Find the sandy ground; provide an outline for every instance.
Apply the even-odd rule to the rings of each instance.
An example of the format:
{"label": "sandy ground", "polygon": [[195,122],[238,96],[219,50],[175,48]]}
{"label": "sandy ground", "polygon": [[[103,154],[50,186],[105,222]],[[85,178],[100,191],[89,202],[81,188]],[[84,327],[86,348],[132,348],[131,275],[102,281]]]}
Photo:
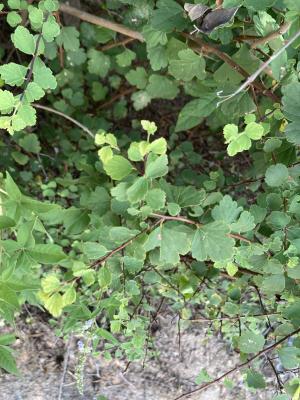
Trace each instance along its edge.
{"label": "sandy ground", "polygon": [[[75,369],[77,353],[75,338],[69,347],[69,362],[60,400],[105,400],[173,400],[182,393],[196,388],[195,379],[202,368],[206,368],[210,376],[215,377],[228,370],[239,362],[238,356],[229,350],[228,345],[223,341],[214,336],[208,336],[206,330],[200,325],[189,328],[182,333],[181,340],[181,355],[179,352],[177,326],[171,318],[160,318],[160,328],[155,335],[155,342],[160,354],[157,358],[148,360],[143,368],[142,363],[132,363],[124,374],[126,361],[114,361],[108,362],[101,358],[89,358],[85,370],[85,383],[83,396],[78,393],[75,381]],[[44,321],[34,319],[31,324],[19,323],[19,329],[20,337],[17,342],[16,349],[18,360],[18,365],[22,373],[20,377],[5,374],[0,377],[0,400],[59,400],[59,391],[66,351],[66,347],[62,340],[55,337],[52,331]],[[206,391],[194,394],[190,399],[195,400],[272,400],[272,379],[268,389],[256,393],[247,391],[243,387],[241,374],[234,374],[235,387],[230,391],[222,385],[216,385]]]}

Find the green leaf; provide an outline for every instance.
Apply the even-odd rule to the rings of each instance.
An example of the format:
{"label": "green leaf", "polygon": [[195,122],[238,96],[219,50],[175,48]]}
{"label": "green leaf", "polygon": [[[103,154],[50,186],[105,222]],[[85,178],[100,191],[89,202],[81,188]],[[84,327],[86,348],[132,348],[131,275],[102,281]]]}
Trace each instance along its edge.
{"label": "green leaf", "polygon": [[87,257],[94,260],[102,257],[106,255],[108,251],[104,246],[96,242],[85,242],[82,246],[82,250]]}
{"label": "green leaf", "polygon": [[60,33],[60,28],[57,22],[56,21],[54,16],[49,16],[45,22],[44,23],[42,29],[42,34],[44,39],[48,42],[49,42],[53,41],[55,37],[57,37]]}
{"label": "green leaf", "polygon": [[40,9],[36,7],[30,7],[29,10],[29,19],[30,21],[32,26],[38,29],[39,28],[43,25],[43,11]]}
{"label": "green leaf", "polygon": [[88,56],[88,71],[92,74],[98,75],[102,78],[104,78],[108,73],[111,65],[110,58],[103,53],[103,52],[95,50],[96,49],[90,49],[87,54]]}
{"label": "green leaf", "polygon": [[79,37],[79,33],[77,29],[75,27],[71,26],[63,26],[60,31],[60,33],[56,40],[59,46],[63,46],[66,51],[78,51],[79,49],[80,44]]}
{"label": "green leaf", "polygon": [[132,203],[136,203],[144,199],[146,194],[148,190],[148,184],[149,186],[148,180],[144,177],[139,177],[134,183],[133,185],[128,188],[127,192],[128,200]]}
{"label": "green leaf", "polygon": [[18,26],[15,31],[11,36],[15,47],[22,52],[29,55],[33,55],[35,50],[35,43],[34,36],[30,33],[28,29],[22,26]]}
{"label": "green leaf", "polygon": [[68,305],[73,304],[76,300],[76,291],[74,287],[75,286],[69,286],[65,292],[62,297],[64,307]]}
{"label": "green leaf", "polygon": [[22,196],[22,194],[9,173],[7,172],[6,171],[5,188],[5,189],[8,194],[9,198],[18,202],[21,200]]}
{"label": "green leaf", "polygon": [[[134,70],[130,70],[125,76],[127,80],[132,86],[136,86],[139,89],[144,89],[147,85],[148,80],[148,76],[146,71],[145,68],[141,67],[138,67]],[[1,66],[0,68],[0,73],[1,71]]]}
{"label": "green leaf", "polygon": [[167,67],[168,63],[167,49],[163,46],[155,46],[157,47],[152,47],[147,49],[147,54],[149,61],[150,59],[150,64],[153,71],[158,71],[166,67]]}
{"label": "green leaf", "polygon": [[191,243],[189,237],[183,227],[175,223],[171,222],[169,223],[165,223],[159,230],[160,254],[160,261],[164,263],[177,264],[180,260],[180,255],[184,255],[188,253],[191,247]]}
{"label": "green leaf", "polygon": [[53,274],[50,274],[41,280],[41,285],[44,293],[51,293],[58,290],[60,288],[61,284],[57,276]]}
{"label": "green leaf", "polygon": [[1,368],[12,374],[19,375],[19,372],[17,367],[16,362],[13,356],[12,357],[12,352],[8,347],[0,345],[0,368]]}
{"label": "green leaf", "polygon": [[284,309],[283,314],[284,318],[285,318],[291,321],[293,325],[297,328],[300,326],[300,301],[296,301],[295,303],[289,305]]}
{"label": "green leaf", "polygon": [[243,211],[237,221],[231,225],[231,230],[234,232],[241,233],[250,231],[254,229],[256,224],[255,225],[254,218],[249,211]]}
{"label": "green leaf", "polygon": [[20,146],[25,150],[29,152],[35,153],[39,153],[41,150],[41,148],[39,140],[37,136],[38,135],[31,133],[33,134],[26,134],[19,142]]}
{"label": "green leaf", "polygon": [[144,90],[142,91],[138,91],[132,94],[131,98],[133,102],[134,109],[138,111],[146,107],[151,101],[151,97],[148,93],[148,92]]}
{"label": "green leaf", "polygon": [[278,350],[278,354],[281,362],[284,368],[288,369],[292,369],[299,368],[300,360],[300,349],[292,346],[290,347],[291,346],[287,347],[284,347]]}
{"label": "green leaf", "polygon": [[268,8],[273,6],[276,1],[277,0],[245,0],[245,6],[249,8],[252,8],[254,11],[265,10]]}
{"label": "green leaf", "polygon": [[0,345],[2,346],[13,344],[15,342],[16,338],[14,334],[4,334],[0,336]]}
{"label": "green leaf", "polygon": [[114,227],[110,228],[109,233],[110,239],[115,243],[120,244],[125,242],[132,238],[133,238],[138,234],[141,232],[138,230],[132,230],[126,227],[119,226],[121,227]]}
{"label": "green leaf", "polygon": [[98,274],[98,281],[101,289],[109,287],[112,281],[112,275],[110,271],[106,266],[102,266],[99,271]]}
{"label": "green leaf", "polygon": [[15,11],[12,11],[8,13],[7,18],[7,22],[11,27],[15,27],[22,22],[22,19],[20,15]]}
{"label": "green leaf", "polygon": [[176,82],[164,76],[156,75],[151,75],[149,79],[149,82],[146,88],[147,93],[148,93],[151,98],[156,98],[169,99],[169,100],[173,99],[178,95],[179,91]]}
{"label": "green leaf", "polygon": [[45,90],[50,89],[54,90],[56,88],[57,84],[56,80],[50,68],[46,67],[44,63],[38,58],[37,58],[34,64],[33,71],[34,78],[34,82],[41,88]]}
{"label": "green leaf", "polygon": [[168,159],[166,155],[162,155],[158,157],[154,155],[150,154],[147,160],[145,172],[145,177],[148,178],[152,179],[161,177],[167,174],[168,172]]}
{"label": "green leaf", "polygon": [[193,100],[186,104],[180,112],[178,118],[175,130],[178,132],[190,129],[200,124],[204,118],[210,115],[216,108],[217,98],[215,93],[207,93],[202,96],[198,99]]}
{"label": "green leaf", "polygon": [[12,126],[15,131],[19,131],[23,129],[28,126],[32,126],[35,125],[36,121],[36,111],[31,105],[25,104],[22,103],[18,108],[18,109],[17,113],[13,116],[12,121]]}
{"label": "green leaf", "polygon": [[246,127],[244,132],[249,138],[253,140],[257,140],[261,139],[264,134],[264,128],[262,125],[255,122],[250,122]]}
{"label": "green leaf", "polygon": [[165,206],[166,196],[165,192],[159,189],[153,189],[149,191],[148,192],[145,199],[148,205],[154,210],[159,210],[163,208]]}
{"label": "green leaf", "polygon": [[11,86],[21,86],[24,82],[26,76],[27,70],[27,68],[19,64],[18,64],[11,62],[0,66],[0,73],[1,77],[5,82],[7,84]]}
{"label": "green leaf", "polygon": [[205,62],[204,58],[200,56],[195,53],[190,49],[188,49],[179,51],[178,56],[179,59],[174,59],[170,61],[169,69],[169,73],[179,80],[188,81],[192,80],[195,77],[201,80],[205,79],[206,74],[205,69]]}
{"label": "green leaf", "polygon": [[44,97],[45,93],[43,89],[38,85],[34,82],[30,82],[27,87],[25,91],[25,99],[30,103],[40,99],[43,97]]}
{"label": "green leaf", "polygon": [[134,169],[134,168],[130,162],[125,158],[123,156],[115,155],[104,165],[104,168],[107,174],[114,180],[121,180],[130,174]]}
{"label": "green leaf", "polygon": [[50,297],[45,300],[44,303],[45,308],[49,311],[49,313],[55,317],[59,317],[61,315],[64,304],[62,295],[58,293],[55,293]]}
{"label": "green leaf", "polygon": [[149,150],[158,155],[165,154],[167,151],[167,142],[165,138],[159,138],[150,143],[149,148]]}
{"label": "green leaf", "polygon": [[136,57],[136,54],[132,51],[129,49],[125,49],[124,51],[116,56],[116,60],[118,65],[123,68],[130,66],[132,62]]}
{"label": "green leaf", "polygon": [[66,256],[62,250],[61,247],[55,244],[37,244],[33,249],[28,251],[28,254],[37,262],[43,264],[54,264],[58,263],[64,259],[66,258]]}
{"label": "green leaf", "polygon": [[14,220],[6,216],[2,215],[0,215],[0,230],[2,229],[6,229],[15,226],[15,224],[16,224]]}
{"label": "green leaf", "polygon": [[232,200],[232,199],[229,195],[225,195],[218,205],[213,208],[212,213],[212,217],[213,217],[215,221],[223,221],[228,224],[230,224],[236,220],[240,214],[243,209],[242,207],[238,207],[237,202]]}
{"label": "green leaf", "polygon": [[266,170],[265,181],[269,187],[277,187],[287,183],[289,176],[289,171],[287,167],[285,165],[279,163],[271,166]]}
{"label": "green leaf", "polygon": [[263,278],[261,287],[264,292],[269,295],[271,295],[278,294],[283,292],[285,288],[285,278],[283,274],[273,274],[275,275],[268,276]]}
{"label": "green leaf", "polygon": [[15,102],[13,94],[10,92],[9,91],[0,89],[0,111],[7,113],[8,112],[14,107]]}
{"label": "green leaf", "polygon": [[170,32],[175,28],[181,31],[184,27],[186,25],[186,21],[183,17],[183,10],[181,6],[177,2],[173,0],[159,0],[156,5],[157,5],[157,9],[155,10],[151,19],[151,24],[154,29],[165,32]]}
{"label": "green leaf", "polygon": [[228,225],[223,222],[217,221],[208,224],[196,230],[192,244],[192,253],[193,257],[200,261],[204,261],[209,258],[213,261],[219,261],[232,259],[233,253],[234,240],[228,236],[230,230]]}
{"label": "green leaf", "polygon": [[284,347],[278,350],[278,354],[281,362],[284,367],[285,368],[290,369],[299,368],[300,364],[300,350],[296,347],[291,346],[287,347]]}
{"label": "green leaf", "polygon": [[251,369],[249,370],[248,370],[246,379],[247,383],[250,388],[260,389],[264,389],[266,387],[266,383],[264,378],[263,375]]}
{"label": "green leaf", "polygon": [[263,349],[265,343],[265,339],[263,335],[261,334],[257,334],[253,332],[249,331],[244,331],[241,335],[239,339],[239,347],[240,351],[247,354],[252,353],[257,353]]}

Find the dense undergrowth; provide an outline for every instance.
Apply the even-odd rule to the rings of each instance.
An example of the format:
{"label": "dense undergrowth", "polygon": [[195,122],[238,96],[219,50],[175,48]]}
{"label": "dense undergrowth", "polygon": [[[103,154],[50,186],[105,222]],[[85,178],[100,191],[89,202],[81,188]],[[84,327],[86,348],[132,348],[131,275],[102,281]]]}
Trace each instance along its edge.
{"label": "dense undergrowth", "polygon": [[[266,357],[274,373],[274,400],[300,399],[300,382],[297,375],[300,357],[300,259],[300,192],[299,183],[300,105],[299,56],[300,2],[292,0],[230,0],[197,2],[209,6],[203,16],[197,7],[197,20],[192,22],[191,8],[173,0],[108,0],[104,2],[82,2],[79,10],[53,0],[35,1],[9,0],[2,4],[1,20],[3,24],[0,52],[1,200],[0,227],[1,231],[0,314],[6,324],[14,325],[14,317],[25,303],[44,308],[54,317],[51,322],[58,335],[83,335],[79,346],[78,387],[82,389],[82,371],[86,357],[92,350],[97,357],[99,342],[104,343],[103,357],[125,357],[130,361],[143,359],[154,351],[151,336],[151,327],[163,302],[178,315],[182,328],[188,327],[190,319],[203,319],[230,341],[234,350],[240,353],[241,362],[237,367],[244,375],[246,385],[253,389],[266,388],[262,365]],[[0,367],[11,373],[18,373],[10,346],[14,335],[1,335],[0,340]],[[200,371],[196,392],[213,383],[215,379]],[[190,36],[195,21],[202,31]],[[205,20],[216,8],[222,13]],[[228,19],[223,9],[232,10]]]}

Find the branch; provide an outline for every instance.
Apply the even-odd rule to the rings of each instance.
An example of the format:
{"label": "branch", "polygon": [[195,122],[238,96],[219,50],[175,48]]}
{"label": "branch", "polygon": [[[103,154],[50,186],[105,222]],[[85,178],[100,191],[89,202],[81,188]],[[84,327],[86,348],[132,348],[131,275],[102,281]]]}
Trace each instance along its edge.
{"label": "branch", "polygon": [[84,131],[91,137],[94,139],[95,136],[94,135],[88,128],[76,120],[64,113],[49,107],[36,103],[32,103],[31,105],[36,108],[39,109],[40,109],[53,113],[62,117],[68,120],[79,127],[80,128]]}
{"label": "branch", "polygon": [[198,323],[204,322],[208,322],[225,321],[236,320],[242,318],[254,318],[267,317],[280,314],[277,312],[273,312],[275,313],[266,313],[250,315],[243,315],[234,317],[230,317],[210,318],[206,318],[186,319],[181,319],[190,322],[200,322]]}
{"label": "branch", "polygon": [[230,375],[234,372],[238,371],[244,367],[245,367],[252,363],[254,360],[276,348],[277,347],[286,340],[291,337],[299,333],[300,332],[300,328],[299,328],[288,335],[287,335],[281,339],[271,345],[270,345],[253,356],[246,361],[240,364],[216,378],[214,380],[207,383],[203,385],[198,388],[182,394],[174,399],[174,400],[178,400],[184,398],[193,394],[201,391],[221,381],[226,377]]}
{"label": "branch", "polygon": [[291,26],[291,22],[285,22],[275,31],[274,31],[263,37],[253,40],[252,45],[251,43],[251,48],[255,48],[261,45],[263,45],[281,36],[287,32]]}
{"label": "branch", "polygon": [[[168,216],[155,213],[153,213],[149,216],[155,218],[160,218],[162,221],[163,222],[167,220],[170,220],[182,222],[188,224],[194,225],[198,227],[204,226],[204,225],[192,220],[179,216]],[[237,234],[228,234],[229,237],[242,241],[243,241],[249,244],[253,244],[253,242],[245,237],[241,235]]]}
{"label": "branch", "polygon": [[[233,60],[231,57],[214,46],[203,41],[202,39],[193,37],[192,35],[185,33],[181,33],[181,35],[189,40],[193,41],[197,46],[192,46],[193,49],[199,53],[205,52],[214,54],[220,59],[229,65],[232,69],[240,74],[245,78],[247,78],[247,82],[250,78],[249,73]],[[269,97],[274,101],[278,102],[279,100],[277,96],[271,91],[267,89],[259,82],[254,82],[256,77],[251,80],[253,87],[263,94]]]}
{"label": "branch", "polygon": [[240,93],[250,85],[252,84],[254,87],[254,82],[255,80],[266,68],[269,65],[277,58],[296,40],[300,37],[300,31],[299,29],[286,44],[277,51],[265,62],[261,65],[259,69],[250,76],[248,78],[235,92],[229,95],[225,96],[219,96],[224,98],[217,104],[219,105],[224,102],[234,97]]}
{"label": "branch", "polygon": [[60,11],[68,14],[95,25],[101,26],[116,32],[118,32],[124,35],[140,41],[144,43],[144,39],[141,33],[130,29],[125,26],[102,18],[80,10],[70,6],[66,4],[60,4]]}
{"label": "branch", "polygon": [[106,261],[106,260],[112,256],[125,248],[129,245],[136,239],[143,234],[152,230],[164,220],[161,219],[151,226],[148,227],[144,229],[136,235],[130,239],[125,242],[121,245],[113,249],[106,255],[95,261],[91,264],[91,267],[94,268],[100,264],[101,264]]}

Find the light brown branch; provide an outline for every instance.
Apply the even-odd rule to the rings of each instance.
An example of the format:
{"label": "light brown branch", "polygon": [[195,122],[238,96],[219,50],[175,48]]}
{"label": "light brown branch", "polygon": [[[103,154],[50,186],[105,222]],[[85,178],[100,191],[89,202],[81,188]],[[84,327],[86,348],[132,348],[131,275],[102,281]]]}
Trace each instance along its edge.
{"label": "light brown branch", "polygon": [[[208,53],[214,54],[220,59],[230,66],[233,70],[237,72],[249,81],[250,77],[249,73],[232,59],[229,55],[223,52],[216,47],[203,41],[203,40],[198,37],[196,38],[189,34],[183,32],[181,35],[194,43],[194,47],[192,44],[191,48],[201,54],[203,53]],[[269,97],[274,101],[279,102],[279,98],[271,91],[267,89],[259,82],[255,81],[256,80],[252,78],[251,83],[255,89],[256,89],[261,93]]]}
{"label": "light brown branch", "polygon": [[[170,216],[154,213],[153,212],[150,216],[152,217],[161,219],[163,222],[167,220],[170,220],[177,221],[192,225],[199,227],[203,226],[203,224],[201,224],[195,221],[187,219],[187,218],[180,216]],[[253,242],[245,237],[241,235],[237,234],[230,233],[228,236],[235,239],[245,242],[249,244],[252,244]]]}
{"label": "light brown branch", "polygon": [[263,45],[281,36],[286,33],[289,29],[291,25],[291,22],[284,22],[277,30],[272,32],[265,36],[254,40],[253,41],[251,45],[251,48],[255,48],[259,46]]}
{"label": "light brown branch", "polygon": [[113,22],[91,14],[62,3],[60,6],[60,11],[68,14],[95,25],[101,26],[124,35],[140,41],[144,43],[144,39],[141,33],[133,30],[123,25]]}
{"label": "light brown branch", "polygon": [[226,377],[237,371],[238,371],[244,367],[245,367],[252,363],[254,360],[267,353],[274,349],[289,338],[299,333],[300,332],[300,328],[298,328],[298,329],[292,332],[288,335],[279,340],[271,345],[270,345],[259,352],[250,358],[246,361],[240,364],[211,381],[207,383],[206,383],[198,388],[182,394],[174,399],[174,400],[178,400],[184,398],[185,398],[195,393],[198,393],[203,390],[221,381]]}

